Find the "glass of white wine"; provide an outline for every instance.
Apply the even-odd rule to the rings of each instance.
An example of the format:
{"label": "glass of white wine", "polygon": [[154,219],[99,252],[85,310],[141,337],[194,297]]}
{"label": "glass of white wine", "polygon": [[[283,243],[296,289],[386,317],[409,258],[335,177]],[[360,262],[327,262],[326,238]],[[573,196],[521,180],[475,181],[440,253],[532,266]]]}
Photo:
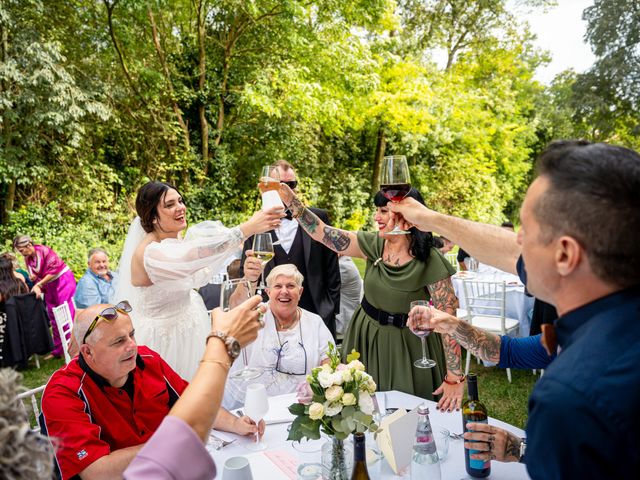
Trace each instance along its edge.
{"label": "glass of white wine", "polygon": [[[254,235],[253,244],[253,255],[261,261],[263,268],[274,256],[274,250],[272,238],[270,232],[260,233]],[[264,284],[264,273],[262,273],[260,277],[260,283],[257,287],[260,291],[266,287]]]}
{"label": "glass of white wine", "polygon": [[[220,305],[223,311],[228,311],[234,308],[246,300],[251,297],[251,285],[248,279],[230,279],[223,282],[221,289],[221,294]],[[260,369],[249,367],[246,349],[243,347],[242,352],[244,367],[229,374],[230,378],[248,381],[259,377],[264,372]]]}

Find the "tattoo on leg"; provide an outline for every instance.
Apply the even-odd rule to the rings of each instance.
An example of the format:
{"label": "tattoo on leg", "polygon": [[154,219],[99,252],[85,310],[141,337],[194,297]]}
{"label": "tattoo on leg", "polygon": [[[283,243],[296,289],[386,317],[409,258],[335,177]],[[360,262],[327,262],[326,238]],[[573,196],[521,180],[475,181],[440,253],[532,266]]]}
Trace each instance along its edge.
{"label": "tattoo on leg", "polygon": [[338,229],[327,226],[324,226],[324,232],[323,243],[328,247],[335,251],[340,252],[345,250],[349,247],[350,243],[350,239],[348,235],[344,232]]}

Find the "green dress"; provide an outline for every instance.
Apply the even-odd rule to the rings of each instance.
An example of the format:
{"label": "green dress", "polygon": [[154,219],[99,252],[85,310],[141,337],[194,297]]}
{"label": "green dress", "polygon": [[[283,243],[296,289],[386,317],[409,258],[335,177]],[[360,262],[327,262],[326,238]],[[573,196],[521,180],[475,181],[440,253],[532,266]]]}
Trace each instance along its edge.
{"label": "green dress", "polygon": [[[413,362],[422,357],[421,341],[408,327],[399,328],[392,325],[382,325],[376,320],[366,314],[360,305],[354,313],[343,341],[342,354],[344,358],[353,348],[361,354],[360,359],[376,382],[378,391],[396,390],[433,400],[432,392],[440,386],[446,373],[446,366],[441,337],[438,333],[430,334],[426,339],[428,357],[436,361],[436,367],[429,369],[421,369],[413,366]],[[426,286],[449,277],[456,272],[448,261],[433,247],[427,263],[414,259],[399,267],[388,266],[381,259],[385,240],[373,232],[358,232],[357,237],[360,248],[367,257],[366,269],[364,277],[364,294],[370,304],[389,313],[407,313],[411,301],[431,298]]]}

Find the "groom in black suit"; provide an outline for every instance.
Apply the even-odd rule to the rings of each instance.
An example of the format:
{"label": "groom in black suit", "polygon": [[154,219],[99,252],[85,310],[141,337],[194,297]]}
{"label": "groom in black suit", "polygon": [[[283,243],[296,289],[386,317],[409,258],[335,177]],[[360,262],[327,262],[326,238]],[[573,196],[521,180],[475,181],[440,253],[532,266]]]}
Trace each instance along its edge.
{"label": "groom in black suit", "polygon": [[[280,227],[270,232],[274,241],[279,241],[279,245],[274,245],[275,257],[265,266],[264,279],[274,266],[293,263],[304,276],[303,291],[299,306],[320,316],[334,337],[336,336],[336,328],[335,317],[340,311],[340,291],[341,285],[339,264],[337,254],[320,243],[310,238],[292,217],[289,211],[287,217],[282,219]],[[294,191],[297,184],[294,168],[286,161],[280,159],[277,163],[281,183],[285,183]],[[329,225],[327,210],[312,208],[310,210]],[[253,236],[244,243],[244,252],[252,248]],[[245,253],[243,252],[241,265],[244,265]]]}

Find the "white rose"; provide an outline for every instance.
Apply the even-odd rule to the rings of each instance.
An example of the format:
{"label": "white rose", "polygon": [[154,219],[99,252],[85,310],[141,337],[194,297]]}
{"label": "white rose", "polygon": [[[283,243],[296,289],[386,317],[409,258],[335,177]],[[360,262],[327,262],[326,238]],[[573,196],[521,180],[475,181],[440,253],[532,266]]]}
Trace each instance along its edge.
{"label": "white rose", "polygon": [[350,370],[343,370],[341,371],[343,383],[346,382],[351,382],[353,379],[353,375],[352,375]]}
{"label": "white rose", "polygon": [[323,404],[315,402],[310,405],[309,410],[309,417],[313,420],[317,420],[322,418],[324,414],[324,408]]}
{"label": "white rose", "polygon": [[335,403],[333,403],[325,404],[325,410],[326,416],[330,417],[336,415],[340,413],[343,407],[343,405],[339,402]]}
{"label": "white rose", "polygon": [[346,366],[350,369],[352,368],[358,371],[364,372],[365,368],[363,363],[358,360],[353,360]]}
{"label": "white rose", "polygon": [[346,406],[355,405],[357,400],[354,394],[350,393],[345,393],[342,397],[341,402]]}
{"label": "white rose", "polygon": [[324,370],[318,373],[317,379],[320,384],[323,388],[327,388],[333,385],[333,380],[332,375],[329,371]]}
{"label": "white rose", "polygon": [[368,415],[372,415],[374,410],[374,406],[373,401],[371,395],[367,394],[368,393],[361,392],[359,396],[358,403],[359,408],[364,414]]}
{"label": "white rose", "polygon": [[332,374],[332,379],[334,384],[337,385],[341,385],[343,382],[343,378],[342,373],[341,371],[337,371]]}
{"label": "white rose", "polygon": [[377,386],[375,382],[372,378],[369,378],[367,384],[367,389],[369,393],[373,394],[376,390]]}
{"label": "white rose", "polygon": [[325,391],[325,396],[328,402],[335,402],[339,400],[342,396],[344,392],[342,388],[338,385],[334,385],[330,387]]}

